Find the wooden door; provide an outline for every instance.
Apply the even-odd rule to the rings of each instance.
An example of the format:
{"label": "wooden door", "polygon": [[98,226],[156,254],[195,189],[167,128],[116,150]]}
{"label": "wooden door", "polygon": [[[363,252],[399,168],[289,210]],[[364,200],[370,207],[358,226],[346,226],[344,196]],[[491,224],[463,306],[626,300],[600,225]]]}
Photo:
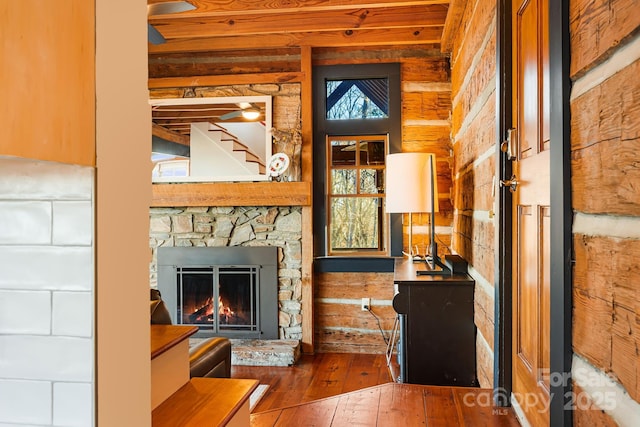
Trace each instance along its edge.
{"label": "wooden door", "polygon": [[512,246],[514,255],[513,294],[513,396],[532,426],[549,426],[549,407],[550,287],[550,179],[549,98],[548,60],[548,0],[513,0],[513,114],[516,139],[512,152],[515,156],[513,170],[518,183],[514,192],[513,217],[514,225]]}

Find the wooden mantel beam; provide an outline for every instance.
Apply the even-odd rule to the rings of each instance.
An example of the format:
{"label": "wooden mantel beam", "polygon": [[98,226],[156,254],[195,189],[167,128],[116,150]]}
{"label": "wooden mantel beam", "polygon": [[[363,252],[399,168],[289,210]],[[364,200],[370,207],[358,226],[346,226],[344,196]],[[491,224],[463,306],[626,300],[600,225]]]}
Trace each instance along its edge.
{"label": "wooden mantel beam", "polygon": [[309,182],[217,182],[211,183],[152,184],[152,198],[151,207],[216,206],[308,206],[311,202],[311,186]]}

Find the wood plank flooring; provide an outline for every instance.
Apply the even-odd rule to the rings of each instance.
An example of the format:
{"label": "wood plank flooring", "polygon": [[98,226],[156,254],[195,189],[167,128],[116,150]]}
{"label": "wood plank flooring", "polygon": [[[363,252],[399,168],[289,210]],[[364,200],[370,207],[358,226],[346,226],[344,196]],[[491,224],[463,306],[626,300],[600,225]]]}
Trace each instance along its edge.
{"label": "wood plank flooring", "polygon": [[444,387],[401,384],[391,382],[384,355],[323,353],[314,355],[303,355],[296,365],[291,367],[262,367],[232,366],[232,378],[257,378],[261,384],[268,384],[270,389],[252,412],[251,427],[300,426],[343,426],[356,427],[383,426],[388,427],[403,426],[519,426],[518,422],[511,408],[496,408],[491,405],[492,390],[473,388]]}
{"label": "wood plank flooring", "polygon": [[260,383],[269,385],[269,389],[253,411],[259,412],[271,409],[294,405],[390,382],[391,378],[387,369],[385,356],[380,354],[327,353],[312,355],[302,355],[296,364],[290,367],[276,367],[232,366],[231,378],[257,378]]}
{"label": "wood plank flooring", "polygon": [[357,426],[412,427],[416,426],[515,427],[520,425],[510,409],[495,408],[490,405],[492,390],[472,388],[428,386],[409,384],[388,383],[361,390],[315,401],[284,408],[251,414],[251,427],[262,427],[310,426],[319,427],[352,427]]}

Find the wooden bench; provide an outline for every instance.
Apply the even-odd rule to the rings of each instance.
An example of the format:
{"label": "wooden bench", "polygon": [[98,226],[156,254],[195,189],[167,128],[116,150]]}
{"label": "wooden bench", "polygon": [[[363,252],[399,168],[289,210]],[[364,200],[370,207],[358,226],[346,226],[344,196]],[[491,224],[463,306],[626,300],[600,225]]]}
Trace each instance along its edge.
{"label": "wooden bench", "polygon": [[153,427],[208,426],[226,425],[230,427],[249,426],[250,418],[249,397],[259,384],[257,380],[218,378],[197,378],[189,379],[189,350],[188,337],[197,332],[197,327],[172,325],[151,325],[151,377],[152,423]]}

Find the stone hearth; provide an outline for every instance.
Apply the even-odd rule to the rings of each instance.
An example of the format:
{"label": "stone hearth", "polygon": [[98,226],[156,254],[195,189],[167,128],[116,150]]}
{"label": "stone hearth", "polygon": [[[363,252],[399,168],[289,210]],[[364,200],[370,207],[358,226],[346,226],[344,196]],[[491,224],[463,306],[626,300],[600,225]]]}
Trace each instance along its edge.
{"label": "stone hearth", "polygon": [[232,365],[267,366],[290,366],[295,364],[300,354],[300,345],[298,340],[254,340],[232,339]]}
{"label": "stone hearth", "polygon": [[[291,366],[296,363],[300,355],[300,342],[297,340],[274,340],[240,339],[231,339],[232,345],[232,365],[259,366]],[[203,340],[202,338],[190,338],[190,344],[193,345]]]}

